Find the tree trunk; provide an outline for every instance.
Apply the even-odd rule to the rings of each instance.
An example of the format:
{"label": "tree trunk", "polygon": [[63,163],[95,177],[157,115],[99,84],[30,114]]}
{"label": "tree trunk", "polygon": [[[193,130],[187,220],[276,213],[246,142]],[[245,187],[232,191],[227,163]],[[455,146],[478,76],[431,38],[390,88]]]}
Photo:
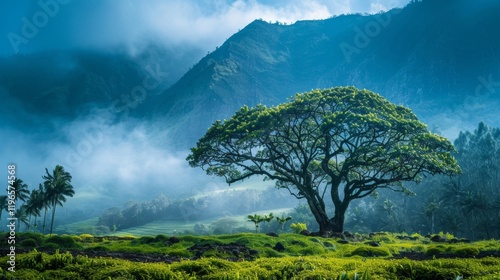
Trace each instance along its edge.
{"label": "tree trunk", "polygon": [[435,219],[434,210],[431,214],[431,233],[434,234],[435,232]]}
{"label": "tree trunk", "polygon": [[28,218],[29,216],[27,228],[27,232],[29,232],[31,227],[31,214],[29,214]]}
{"label": "tree trunk", "polygon": [[331,231],[336,232],[340,232],[341,234],[344,230],[345,214],[348,207],[348,203],[345,203],[345,202],[335,206],[335,211],[334,216],[331,220],[332,227]]}
{"label": "tree trunk", "polygon": [[42,228],[42,232],[43,236],[45,234],[46,218],[47,207],[44,207],[44,218]]}
{"label": "tree trunk", "polygon": [[55,203],[53,204],[52,213],[51,221],[50,234],[54,233],[53,232],[53,226],[55,213],[56,207],[57,204]]}
{"label": "tree trunk", "polygon": [[324,211],[318,207],[317,206],[314,202],[314,201],[308,199],[307,201],[312,214],[315,218],[320,227],[320,231],[325,231],[329,230],[328,228],[330,220]]}
{"label": "tree trunk", "polygon": [[348,202],[341,202],[337,205],[335,205],[335,213],[333,218],[328,218],[327,214],[323,210],[318,208],[314,202],[307,200],[311,211],[315,218],[318,223],[320,232],[324,232],[328,231],[335,232],[343,232],[344,230],[345,214],[349,204]]}

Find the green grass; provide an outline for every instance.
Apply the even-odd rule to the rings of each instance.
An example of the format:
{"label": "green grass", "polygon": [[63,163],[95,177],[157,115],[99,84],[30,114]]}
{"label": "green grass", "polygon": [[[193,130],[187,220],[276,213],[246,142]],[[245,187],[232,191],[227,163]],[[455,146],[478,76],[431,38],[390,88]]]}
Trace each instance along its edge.
{"label": "green grass", "polygon": [[68,224],[64,224],[64,225],[56,227],[54,231],[61,232],[65,232],[71,234],[80,234],[86,232],[88,232],[88,229],[91,228],[95,227],[98,221],[98,217],[93,218],[85,220]]}
{"label": "green grass", "polygon": [[[170,234],[180,234],[186,230],[193,230],[194,226],[197,222],[173,221],[156,221],[154,222],[148,223],[139,227],[134,227],[128,228],[124,230],[120,230],[116,231],[115,235],[119,236],[128,235],[135,235],[139,236],[144,235]],[[204,222],[209,222],[209,220],[205,220]]]}
{"label": "green grass", "polygon": [[[326,258],[319,256],[271,258],[262,258],[255,261],[232,262],[215,258],[205,258],[195,261],[183,261],[166,265],[162,263],[138,263],[118,259],[96,258],[90,258],[83,256],[74,257],[66,253],[57,253],[53,255],[36,252],[20,255],[17,260],[17,269],[16,273],[6,272],[7,279],[59,279],[425,279],[455,279],[459,276],[469,279],[498,279],[500,275],[500,263],[497,258],[471,259],[452,259],[421,261],[400,260],[368,259],[342,259]],[[6,258],[0,258],[2,272],[7,269]]]}
{"label": "green grass", "polygon": [[[235,220],[237,222],[236,227],[246,227],[250,233],[255,229],[253,224],[247,221],[247,215],[235,215],[233,216],[229,216],[193,221],[155,221],[137,227],[133,227],[107,234],[105,235],[114,235],[118,236],[131,235],[135,235],[139,236],[146,235],[155,235],[160,234],[179,235],[187,231],[193,231],[195,224],[199,223],[208,226],[221,218],[227,218]],[[57,227],[56,231],[71,234],[81,234],[90,231],[85,229],[93,228],[97,224],[98,218],[94,218],[77,222],[58,227]],[[277,209],[273,209],[254,212],[257,214],[262,215],[272,212],[277,215],[291,211],[293,208],[279,208]]]}
{"label": "green grass", "polygon": [[[146,236],[111,237],[95,237],[86,233],[78,236],[60,235],[43,236],[31,233],[18,233],[16,248],[22,247],[23,242],[29,244],[26,248],[32,249],[32,253],[16,254],[16,274],[7,272],[8,265],[6,256],[0,257],[1,276],[6,271],[7,280],[14,276],[18,279],[219,279],[453,279],[461,275],[466,279],[500,279],[500,259],[492,257],[475,259],[480,252],[500,252],[500,243],[494,239],[466,244],[435,244],[426,239],[412,241],[396,239],[394,234],[385,234],[383,240],[376,238],[381,246],[375,247],[365,244],[367,235],[362,236],[365,240],[342,245],[334,239],[317,237],[308,237],[296,234],[282,234],[278,237],[273,237],[262,234],[247,233],[204,236],[183,235],[177,237],[174,243],[170,242],[171,236],[163,234]],[[74,257],[63,252],[67,249],[88,251],[145,253],[175,256],[185,260],[167,265],[163,263],[140,263],[108,258],[89,258],[85,256]],[[213,249],[207,251],[197,260],[188,260],[195,255],[188,249],[194,245],[220,248],[226,244],[240,244],[257,251],[257,255],[250,260],[240,256],[238,262],[231,262],[226,259],[235,257],[230,252]],[[422,261],[416,261],[404,259],[390,259],[400,252],[420,252],[425,255],[433,251],[440,253],[453,253],[463,258],[455,259],[437,259]],[[49,254],[37,252],[32,244],[39,248],[60,249],[61,253]],[[278,252],[272,248],[278,241],[285,246],[285,250]]]}

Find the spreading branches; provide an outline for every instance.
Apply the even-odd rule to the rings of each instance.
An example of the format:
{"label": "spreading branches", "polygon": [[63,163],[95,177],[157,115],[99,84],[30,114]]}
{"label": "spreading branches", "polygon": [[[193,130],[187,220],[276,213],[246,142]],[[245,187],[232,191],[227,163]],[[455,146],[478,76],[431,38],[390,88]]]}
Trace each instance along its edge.
{"label": "spreading branches", "polygon": [[[376,93],[349,87],[314,91],[297,95],[288,102],[274,107],[257,106],[253,108],[243,107],[227,120],[215,122],[187,158],[191,166],[204,168],[209,175],[222,176],[231,184],[259,174],[276,182],[276,187],[286,189],[298,199],[306,199],[318,223],[329,223],[324,201],[328,189],[336,210],[347,207],[350,201],[370,195],[378,188],[386,188],[405,192],[403,181],[419,181],[422,176],[438,174],[454,175],[461,171],[452,155],[454,147],[448,140],[430,132],[408,108],[392,104]],[[345,213],[345,209],[340,209],[339,213]]]}

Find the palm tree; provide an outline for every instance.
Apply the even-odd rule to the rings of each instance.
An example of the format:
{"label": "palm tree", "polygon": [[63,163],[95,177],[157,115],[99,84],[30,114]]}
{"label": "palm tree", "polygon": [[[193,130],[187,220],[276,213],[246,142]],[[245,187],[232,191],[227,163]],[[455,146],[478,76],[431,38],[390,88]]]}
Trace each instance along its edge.
{"label": "palm tree", "polygon": [[7,212],[8,206],[8,200],[6,195],[1,195],[0,198],[0,220],[1,222],[1,217],[4,210],[6,210]]}
{"label": "palm tree", "polygon": [[431,201],[433,202],[430,202],[426,205],[422,206],[424,207],[424,213],[426,217],[430,218],[431,222],[431,233],[434,234],[435,232],[435,212],[440,209],[440,203],[435,201]]}
{"label": "palm tree", "polygon": [[50,202],[47,198],[47,191],[45,187],[45,185],[39,184],[38,192],[39,194],[39,201],[40,199],[38,206],[40,207],[40,211],[42,209],[44,209],[43,221],[42,230],[42,234],[45,234],[46,218],[47,211],[50,206]]}
{"label": "palm tree", "polygon": [[263,222],[265,220],[260,215],[256,214],[252,215],[248,215],[247,217],[249,222],[250,221],[253,222],[255,225],[255,230],[257,234],[259,227],[259,223]]}
{"label": "palm tree", "polygon": [[17,228],[17,231],[19,231],[21,222],[25,224],[25,226],[28,222],[28,218],[26,210],[26,205],[24,204],[16,210],[15,214],[15,218],[17,218],[18,223],[16,224]]}
{"label": "palm tree", "polygon": [[52,210],[51,224],[50,233],[52,234],[53,230],[53,226],[55,213],[57,204],[63,206],[63,202],[66,202],[66,196],[72,197],[74,194],[73,186],[70,184],[72,177],[68,171],[67,173],[61,165],[57,165],[51,175],[46,168],[45,170],[47,175],[43,176],[46,193],[46,198],[49,202]]}
{"label": "palm tree", "polygon": [[24,202],[29,198],[30,191],[28,189],[28,185],[24,183],[21,179],[17,178],[16,178],[13,183],[12,185],[15,189],[16,194],[15,197],[16,205],[17,203],[17,201],[20,200]]}
{"label": "palm tree", "polygon": [[41,190],[33,190],[31,193],[29,198],[26,204],[26,212],[28,215],[28,231],[30,230],[31,224],[31,216],[35,216],[35,225],[36,223],[36,217],[40,216],[41,210],[43,207],[43,203],[42,199]]}
{"label": "palm tree", "polygon": [[284,227],[286,222],[292,219],[292,217],[288,216],[289,217],[285,217],[283,214],[281,217],[276,217],[277,221],[280,223],[282,232],[284,232]]}

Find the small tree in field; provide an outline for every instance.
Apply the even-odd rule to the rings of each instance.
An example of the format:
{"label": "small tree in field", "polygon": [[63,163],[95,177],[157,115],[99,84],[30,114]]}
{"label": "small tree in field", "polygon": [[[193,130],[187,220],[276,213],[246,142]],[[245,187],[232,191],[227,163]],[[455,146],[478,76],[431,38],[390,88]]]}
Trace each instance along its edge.
{"label": "small tree in field", "polygon": [[274,219],[274,216],[272,212],[268,215],[270,216],[267,215],[264,215],[262,218],[263,221],[269,223]]}
{"label": "small tree in field", "polygon": [[287,217],[286,218],[283,214],[281,217],[276,217],[277,221],[280,223],[282,232],[284,232],[285,223],[293,218],[289,216]]}
{"label": "small tree in field", "polygon": [[[438,174],[454,175],[461,171],[453,155],[454,147],[448,140],[430,132],[424,124],[420,122],[410,109],[392,104],[376,93],[351,87],[339,87],[296,95],[291,101],[269,109],[261,104],[253,108],[243,107],[228,120],[216,121],[192,150],[187,159],[192,167],[202,167],[210,175],[223,176],[229,184],[258,175],[275,181],[276,187],[286,189],[298,199],[305,199],[321,230],[343,232],[345,213],[351,201],[369,196],[381,188],[408,193],[402,182],[419,182],[422,176]],[[335,207],[333,213],[328,213],[324,199],[330,199]]]}
{"label": "small tree in field", "polygon": [[265,219],[261,216],[257,214],[253,214],[255,215],[248,215],[248,221],[254,222],[256,234],[258,231],[259,227],[259,223],[263,222],[264,220]]}

